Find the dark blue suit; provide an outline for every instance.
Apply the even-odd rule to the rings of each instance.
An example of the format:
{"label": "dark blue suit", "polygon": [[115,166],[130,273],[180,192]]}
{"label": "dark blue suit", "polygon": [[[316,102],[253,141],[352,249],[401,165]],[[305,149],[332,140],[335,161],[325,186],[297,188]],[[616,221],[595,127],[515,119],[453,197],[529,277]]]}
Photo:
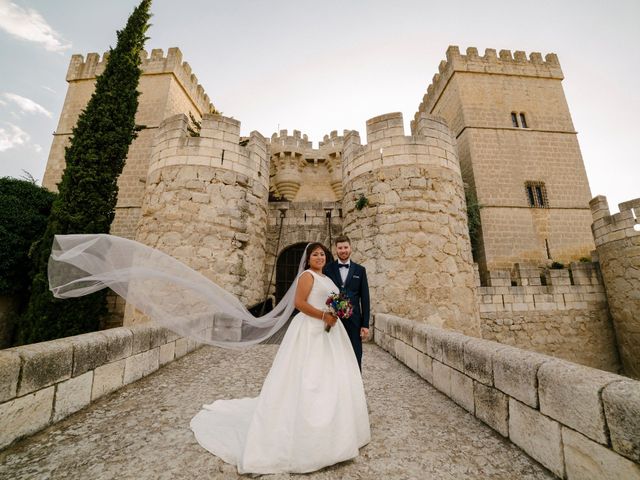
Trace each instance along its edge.
{"label": "dark blue suit", "polygon": [[343,285],[337,261],[333,261],[325,267],[324,272],[350,299],[353,307],[353,314],[348,320],[343,320],[343,324],[351,341],[358,363],[361,369],[362,347],[362,340],[360,334],[360,328],[369,328],[370,309],[369,288],[366,274],[366,270],[363,266],[351,261],[345,283]]}

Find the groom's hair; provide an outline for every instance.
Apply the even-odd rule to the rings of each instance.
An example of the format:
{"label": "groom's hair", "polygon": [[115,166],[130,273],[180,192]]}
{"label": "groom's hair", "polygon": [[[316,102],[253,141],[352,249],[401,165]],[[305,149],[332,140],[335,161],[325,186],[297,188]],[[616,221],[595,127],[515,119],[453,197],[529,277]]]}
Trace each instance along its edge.
{"label": "groom's hair", "polygon": [[334,245],[338,246],[336,245],[339,243],[343,243],[345,242],[351,244],[350,238],[345,235],[341,235],[335,238]]}

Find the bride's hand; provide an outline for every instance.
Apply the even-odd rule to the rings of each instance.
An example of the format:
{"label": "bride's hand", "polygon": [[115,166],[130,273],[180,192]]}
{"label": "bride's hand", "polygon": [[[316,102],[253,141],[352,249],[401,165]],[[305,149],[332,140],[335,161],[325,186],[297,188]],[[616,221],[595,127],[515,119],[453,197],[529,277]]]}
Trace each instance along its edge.
{"label": "bride's hand", "polygon": [[324,323],[330,327],[332,327],[336,324],[337,320],[337,316],[336,316],[332,313],[326,313],[324,316]]}

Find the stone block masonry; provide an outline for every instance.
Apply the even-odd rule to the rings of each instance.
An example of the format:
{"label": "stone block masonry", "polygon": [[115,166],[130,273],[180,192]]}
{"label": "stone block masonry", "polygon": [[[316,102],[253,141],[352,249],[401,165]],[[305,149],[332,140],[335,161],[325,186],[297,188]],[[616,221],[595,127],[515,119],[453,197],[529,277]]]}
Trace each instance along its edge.
{"label": "stone block masonry", "polygon": [[[446,123],[440,118],[423,113],[414,125],[411,137],[404,135],[402,113],[390,113],[367,120],[367,145],[361,145],[359,133],[350,131],[344,141],[343,159],[344,197],[343,201],[344,233],[351,238],[354,250],[365,259],[372,301],[372,311],[383,311],[411,317],[426,323],[446,327],[473,335],[480,335],[478,314],[462,181],[453,137]],[[368,205],[361,209],[356,208],[356,201],[362,195],[368,199]]]}
{"label": "stone block masonry", "polygon": [[206,276],[250,306],[261,300],[264,293],[263,278],[265,260],[269,171],[265,138],[253,131],[245,145],[240,144],[240,122],[220,115],[206,114],[203,118],[199,138],[187,135],[188,118],[181,113],[164,120],[158,130],[150,161],[141,219],[137,229],[136,240],[169,254]]}
{"label": "stone block masonry", "polygon": [[[458,145],[458,156],[463,179],[478,200],[482,227],[477,240],[477,260],[482,271],[511,267],[513,263],[525,261],[543,266],[549,258],[567,263],[588,255],[594,247],[589,228],[591,219],[587,204],[591,195],[584,165],[568,105],[562,87],[563,74],[556,54],[541,55],[535,52],[527,56],[525,52],[487,49],[482,57],[475,48],[468,48],[465,56],[456,46],[450,46],[414,118],[415,124],[423,113],[442,116],[449,124]],[[529,182],[539,182],[543,189],[537,202],[533,202],[525,186]]]}
{"label": "stone block masonry", "polygon": [[[78,411],[101,397],[154,372],[164,365],[199,347],[197,343],[177,336],[173,333],[154,325],[141,325],[129,328],[123,327],[19,347],[7,349],[0,351],[0,450],[23,436],[30,435]],[[213,326],[213,317],[209,323],[203,322],[202,326],[205,330]]]}
{"label": "stone block masonry", "polygon": [[593,219],[592,230],[604,282],[610,310],[613,320],[624,373],[633,378],[640,379],[640,198],[619,204],[620,212],[611,216],[606,197],[598,196],[591,200],[590,205]]}
{"label": "stone block masonry", "polygon": [[640,478],[640,382],[610,373],[512,347],[451,332],[392,315],[378,314],[375,319],[375,342],[443,393],[458,403],[470,413],[510,440],[560,478],[570,480],[599,479],[609,478],[635,480]]}
{"label": "stone block masonry", "polygon": [[543,269],[530,265],[516,264],[514,270],[489,270],[484,282],[489,286],[482,286],[478,274],[476,278],[482,333],[482,338],[553,356],[592,367],[618,373],[620,366],[616,338],[609,310],[604,286],[597,263],[574,263],[568,269]]}
{"label": "stone block masonry", "polygon": [[[160,49],[153,49],[151,53],[141,52],[142,72],[138,88],[141,93],[139,106],[136,116],[136,124],[146,126],[130,146],[124,170],[118,181],[119,192],[115,218],[110,233],[134,239],[136,225],[140,218],[142,201],[154,135],[157,128],[166,117],[180,113],[186,114],[190,112],[198,118],[215,109],[188,63],[183,60],[181,51],[177,48],[169,48],[166,54]],[[108,52],[101,57],[96,53],[90,53],[85,56],[72,54],[66,78],[69,86],[50,152],[42,185],[54,192],[65,168],[64,151],[78,118],[94,91],[96,77],[103,73],[108,57]]]}

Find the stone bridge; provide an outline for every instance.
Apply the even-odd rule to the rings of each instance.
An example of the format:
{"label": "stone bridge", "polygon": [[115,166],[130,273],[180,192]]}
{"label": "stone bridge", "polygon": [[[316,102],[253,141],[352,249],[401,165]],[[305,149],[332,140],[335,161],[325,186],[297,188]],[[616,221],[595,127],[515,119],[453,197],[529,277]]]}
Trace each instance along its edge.
{"label": "stone bridge", "polygon": [[[356,459],[308,475],[313,478],[518,479],[564,478],[573,479],[640,479],[640,382],[546,356],[380,314],[376,318],[375,344],[365,346],[364,374],[373,438]],[[73,478],[112,479],[238,478],[236,470],[199,447],[189,429],[189,421],[202,405],[217,399],[257,395],[278,346],[261,345],[240,352],[199,346],[160,328],[146,325],[128,328],[120,328],[0,351],[0,449],[0,478],[25,479]],[[289,478],[289,475],[272,475],[265,478]]]}

